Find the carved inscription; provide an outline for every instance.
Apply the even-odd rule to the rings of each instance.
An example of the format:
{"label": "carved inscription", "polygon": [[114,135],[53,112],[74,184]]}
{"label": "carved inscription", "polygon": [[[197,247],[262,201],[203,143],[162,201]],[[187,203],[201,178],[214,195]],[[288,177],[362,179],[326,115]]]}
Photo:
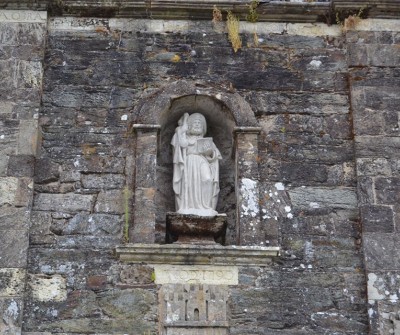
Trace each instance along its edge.
{"label": "carved inscription", "polygon": [[238,285],[238,268],[235,266],[186,266],[154,265],[155,275],[155,284],[162,284],[177,283],[184,284],[199,284],[222,285]]}
{"label": "carved inscription", "polygon": [[0,10],[0,22],[32,22],[45,23],[47,20],[47,12],[43,11],[39,11],[19,10]]}

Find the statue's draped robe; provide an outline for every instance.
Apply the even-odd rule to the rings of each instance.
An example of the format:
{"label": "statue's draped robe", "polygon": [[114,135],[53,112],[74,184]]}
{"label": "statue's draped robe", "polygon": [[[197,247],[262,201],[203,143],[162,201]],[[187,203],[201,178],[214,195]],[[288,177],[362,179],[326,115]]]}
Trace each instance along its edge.
{"label": "statue's draped robe", "polygon": [[187,135],[177,130],[171,142],[173,149],[173,164],[174,168],[173,175],[173,189],[175,193],[176,205],[176,212],[183,214],[190,214],[208,216],[217,214],[216,209],[219,191],[219,159],[221,159],[221,154],[213,142],[212,145],[212,155],[205,156],[197,152],[196,138]]}

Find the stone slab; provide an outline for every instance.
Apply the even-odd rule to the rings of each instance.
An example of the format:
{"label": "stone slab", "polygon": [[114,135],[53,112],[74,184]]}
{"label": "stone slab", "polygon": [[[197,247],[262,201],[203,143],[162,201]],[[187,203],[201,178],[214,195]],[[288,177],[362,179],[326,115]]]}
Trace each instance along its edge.
{"label": "stone slab", "polygon": [[8,204],[9,205],[13,205],[14,203],[15,197],[18,187],[18,178],[12,177],[8,177],[6,178],[0,178],[0,205]]}
{"label": "stone slab", "polygon": [[7,22],[30,23],[46,23],[47,21],[47,12],[45,11],[41,11],[19,10],[0,10],[0,22]]}
{"label": "stone slab", "polygon": [[0,296],[5,297],[19,296],[23,294],[24,289],[25,285],[25,270],[16,268],[4,268],[0,270]]}
{"label": "stone slab", "polygon": [[396,270],[400,268],[400,233],[365,233],[363,236],[363,241],[366,270],[370,272],[379,271]]}
{"label": "stone slab", "polygon": [[22,299],[10,298],[0,298],[0,335],[17,335],[21,334],[22,314]]}
{"label": "stone slab", "polygon": [[300,187],[289,190],[289,195],[292,201],[293,207],[308,209],[327,208],[339,208],[348,209],[357,207],[357,195],[355,190],[351,188],[331,188],[309,187]]}
{"label": "stone slab", "polygon": [[238,266],[217,266],[195,265],[193,266],[177,265],[172,266],[163,264],[154,264],[155,280],[155,284],[199,284],[222,285],[238,285]]}
{"label": "stone slab", "polygon": [[57,274],[50,276],[39,274],[31,274],[28,282],[31,292],[32,298],[37,301],[46,302],[50,301],[59,302],[67,300],[66,280],[62,275]]}
{"label": "stone slab", "polygon": [[180,244],[181,245],[168,244],[164,245],[156,244],[138,244],[129,244],[118,246],[114,250],[116,255],[121,261],[131,263],[165,264],[184,265],[236,265],[249,266],[253,265],[262,266],[268,266],[272,263],[272,258],[279,255],[280,247],[238,246],[220,246]]}
{"label": "stone slab", "polygon": [[26,266],[27,258],[26,254],[28,246],[28,234],[27,230],[19,230],[8,229],[0,231],[0,268],[21,268]]}
{"label": "stone slab", "polygon": [[75,212],[80,211],[90,211],[94,200],[94,195],[68,194],[51,194],[43,193],[37,195],[34,201],[34,207],[36,210],[53,211]]}

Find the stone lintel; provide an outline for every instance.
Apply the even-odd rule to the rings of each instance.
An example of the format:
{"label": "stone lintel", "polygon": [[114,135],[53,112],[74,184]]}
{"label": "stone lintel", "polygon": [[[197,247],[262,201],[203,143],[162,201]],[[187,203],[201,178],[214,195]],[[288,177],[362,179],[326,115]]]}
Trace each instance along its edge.
{"label": "stone lintel", "polygon": [[260,127],[249,127],[246,126],[242,127],[236,127],[234,128],[234,132],[235,134],[240,133],[252,133],[259,134],[261,132],[262,128]]}
{"label": "stone lintel", "polygon": [[166,264],[189,265],[226,265],[249,266],[268,266],[272,263],[272,258],[279,256],[280,247],[240,246],[191,245],[179,244],[181,245],[169,244],[162,245],[156,244],[146,244],[136,243],[117,246],[115,249],[115,254],[120,261],[131,263]]}
{"label": "stone lintel", "polygon": [[139,132],[144,133],[148,133],[152,132],[157,133],[160,131],[161,127],[160,125],[154,124],[133,124],[132,126],[132,130],[137,133]]}
{"label": "stone lintel", "polygon": [[197,284],[220,285],[238,285],[238,266],[223,266],[201,265],[181,265],[159,264],[154,264],[155,282],[157,284]]}

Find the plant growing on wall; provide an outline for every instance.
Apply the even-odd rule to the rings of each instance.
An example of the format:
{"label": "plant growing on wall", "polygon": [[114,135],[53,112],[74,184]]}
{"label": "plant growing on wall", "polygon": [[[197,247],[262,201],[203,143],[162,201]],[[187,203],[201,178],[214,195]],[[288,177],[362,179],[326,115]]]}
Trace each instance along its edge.
{"label": "plant growing on wall", "polygon": [[237,52],[242,46],[242,41],[239,34],[239,21],[238,17],[234,15],[231,11],[228,11],[227,18],[227,22],[228,38],[231,43],[234,52]]}
{"label": "plant growing on wall", "polygon": [[249,12],[247,16],[246,15],[246,20],[250,22],[254,23],[258,21],[258,17],[257,8],[259,4],[259,0],[252,0],[250,4],[249,5]]}
{"label": "plant growing on wall", "polygon": [[359,23],[362,19],[366,17],[368,7],[364,6],[358,10],[358,12],[352,14],[348,12],[336,12],[336,23],[341,26],[341,27],[343,31],[347,31],[355,28]]}

